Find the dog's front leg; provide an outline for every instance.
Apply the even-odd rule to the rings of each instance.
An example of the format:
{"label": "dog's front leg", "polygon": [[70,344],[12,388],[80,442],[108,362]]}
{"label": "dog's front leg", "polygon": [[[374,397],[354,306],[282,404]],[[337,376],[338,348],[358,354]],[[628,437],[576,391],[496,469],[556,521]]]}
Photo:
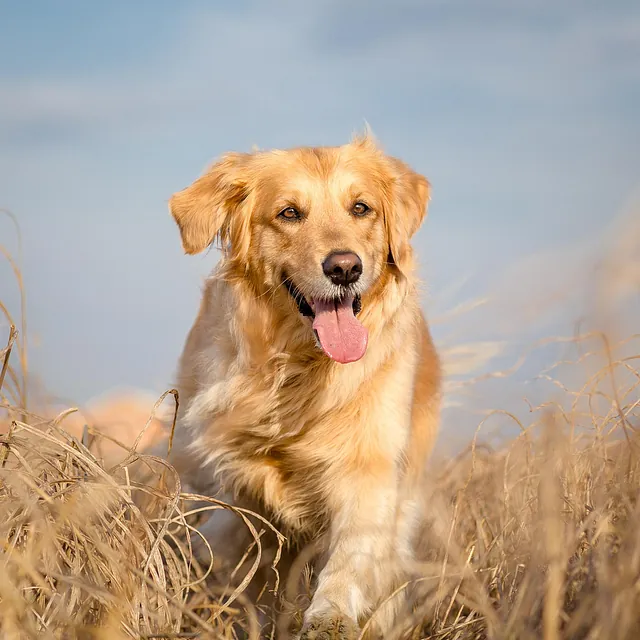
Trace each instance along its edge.
{"label": "dog's front leg", "polygon": [[[357,638],[359,619],[365,616],[386,596],[390,594],[398,577],[400,556],[407,547],[406,527],[398,527],[399,512],[396,470],[380,474],[362,473],[349,475],[333,489],[331,499],[333,510],[326,563],[319,574],[316,592],[306,613],[300,640],[339,638]],[[379,628],[389,628],[395,608],[392,603],[376,614]]]}

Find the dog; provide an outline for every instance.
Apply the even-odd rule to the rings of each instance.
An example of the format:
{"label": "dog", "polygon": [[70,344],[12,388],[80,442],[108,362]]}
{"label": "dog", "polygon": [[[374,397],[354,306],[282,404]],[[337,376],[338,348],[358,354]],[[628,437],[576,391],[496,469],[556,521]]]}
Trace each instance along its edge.
{"label": "dog", "polygon": [[[264,514],[292,543],[323,539],[326,546],[316,566],[317,583],[297,638],[355,638],[363,621],[378,607],[372,631],[384,635],[391,629],[398,608],[385,600],[400,583],[412,559],[423,472],[438,431],[441,392],[439,359],[420,305],[414,255],[410,241],[427,214],[430,183],[401,160],[385,154],[368,132],[339,147],[304,147],[223,155],[189,186],[170,197],[169,205],[186,254],[198,254],[217,242],[223,255],[205,284],[199,312],[187,338],[176,373],[180,405],[173,449],[174,465],[186,482],[200,492]],[[246,549],[240,523],[232,513],[202,529],[214,550],[235,562]]]}

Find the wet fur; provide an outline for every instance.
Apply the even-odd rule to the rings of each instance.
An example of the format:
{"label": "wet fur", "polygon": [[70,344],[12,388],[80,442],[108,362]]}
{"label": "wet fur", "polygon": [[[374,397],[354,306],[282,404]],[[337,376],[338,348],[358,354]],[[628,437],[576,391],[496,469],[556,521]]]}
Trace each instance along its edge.
{"label": "wet fur", "polygon": [[[412,557],[411,537],[419,508],[419,486],[423,469],[436,436],[440,399],[440,372],[438,358],[420,307],[410,239],[425,217],[430,188],[426,180],[403,163],[382,153],[368,135],[341,147],[261,151],[250,154],[226,154],[189,187],[173,196],[170,203],[186,253],[198,253],[217,240],[223,251],[222,259],[204,286],[200,310],[186,342],[178,370],[180,409],[173,461],[184,478],[195,490],[262,511],[295,545],[325,535],[327,551],[318,565],[319,579],[300,637],[309,638],[343,618],[357,624],[397,585]],[[362,309],[357,318],[369,331],[368,349],[360,361],[343,366],[329,359],[317,346],[308,320],[302,317],[281,279],[285,273],[306,296],[332,295],[319,264],[333,250],[352,250],[363,258]],[[214,549],[239,559],[246,542],[238,532],[244,527],[236,517],[214,521],[204,529]],[[278,219],[277,212],[292,202],[305,213],[304,227]],[[355,198],[370,202],[372,216],[356,218],[348,212]],[[390,629],[396,607],[387,605],[377,616],[379,630]]]}

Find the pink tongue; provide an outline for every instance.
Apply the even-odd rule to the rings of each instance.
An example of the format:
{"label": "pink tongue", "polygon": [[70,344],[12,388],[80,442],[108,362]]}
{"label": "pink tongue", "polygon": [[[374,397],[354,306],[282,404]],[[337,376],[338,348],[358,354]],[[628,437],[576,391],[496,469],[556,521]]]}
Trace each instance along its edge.
{"label": "pink tongue", "polygon": [[324,352],[335,361],[345,364],[359,360],[366,352],[368,337],[368,331],[355,317],[353,310],[353,296],[348,296],[340,302],[313,300],[315,316],[313,324],[313,328],[317,333]]}

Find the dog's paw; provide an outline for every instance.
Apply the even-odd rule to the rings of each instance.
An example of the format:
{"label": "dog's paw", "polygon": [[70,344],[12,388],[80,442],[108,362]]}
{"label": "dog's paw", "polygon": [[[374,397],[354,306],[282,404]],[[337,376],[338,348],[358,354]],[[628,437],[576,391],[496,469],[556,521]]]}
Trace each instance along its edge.
{"label": "dog's paw", "polygon": [[297,640],[355,640],[358,636],[359,631],[356,624],[348,618],[317,618],[305,624]]}

